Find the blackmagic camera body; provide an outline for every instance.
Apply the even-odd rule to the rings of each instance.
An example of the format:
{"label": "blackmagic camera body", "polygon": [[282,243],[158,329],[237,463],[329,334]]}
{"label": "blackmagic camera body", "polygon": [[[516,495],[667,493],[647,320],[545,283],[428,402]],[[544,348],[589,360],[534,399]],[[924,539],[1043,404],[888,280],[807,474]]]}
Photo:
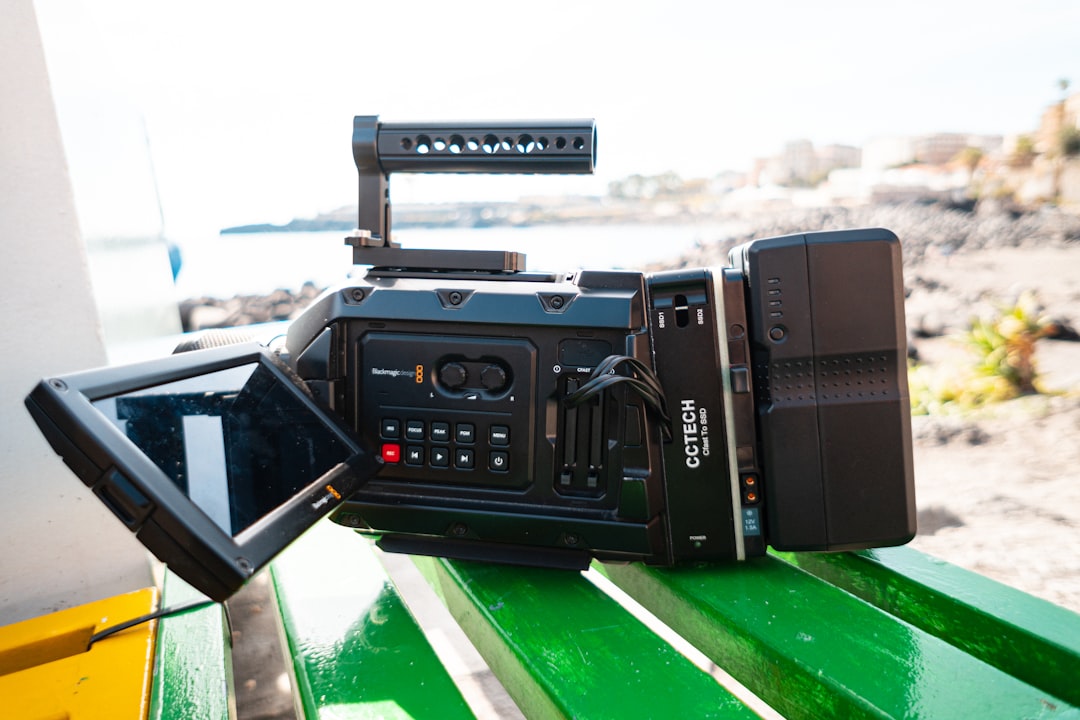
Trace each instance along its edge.
{"label": "blackmagic camera body", "polygon": [[813,233],[753,241],[732,250],[729,267],[652,273],[611,270],[553,273],[526,271],[524,256],[515,252],[405,249],[390,241],[389,175],[394,172],[592,172],[596,140],[592,121],[391,125],[365,115],[354,120],[353,152],[360,178],[359,230],[349,237],[355,264],[370,266],[363,278],[326,292],[290,325],[284,352],[254,343],[217,347],[221,337],[185,342],[181,353],[129,366],[101,368],[42,380],[25,399],[28,410],[63,461],[143,544],[189,583],[216,600],[224,600],[307,528],[324,516],[373,535],[386,550],[533,565],[583,568],[593,559],[659,564],[750,558],[772,547],[791,550],[836,550],[900,544],[914,536],[915,519],[900,247],[895,235],[879,229]]}
{"label": "blackmagic camera body", "polygon": [[878,229],[812,233],[759,240],[732,249],[729,267],[643,273],[612,270],[553,273],[528,271],[518,253],[403,249],[390,241],[389,175],[394,172],[592,172],[596,135],[591,121],[529,123],[389,124],[367,115],[354,120],[353,151],[360,177],[360,230],[352,238],[355,265],[371,265],[364,278],[328,291],[292,323],[286,341],[291,364],[312,392],[359,433],[384,462],[380,472],[333,513],[334,521],[374,535],[387,550],[541,565],[583,567],[591,558],[668,565],[686,561],[743,559],[764,553],[766,545],[788,550],[836,550],[900,544],[914,536],[915,520],[900,245],[893,233]]}

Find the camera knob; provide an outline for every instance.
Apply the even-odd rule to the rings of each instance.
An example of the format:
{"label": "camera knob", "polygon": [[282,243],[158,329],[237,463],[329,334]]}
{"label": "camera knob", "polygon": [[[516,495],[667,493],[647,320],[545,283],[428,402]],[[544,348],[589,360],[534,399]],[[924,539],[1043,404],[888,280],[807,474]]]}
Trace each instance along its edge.
{"label": "camera knob", "polygon": [[450,362],[443,365],[439,371],[439,378],[442,384],[452,389],[457,389],[464,385],[467,379],[468,375],[466,368],[462,364],[455,362]]}
{"label": "camera knob", "polygon": [[480,380],[484,388],[493,391],[497,391],[502,389],[506,386],[507,376],[506,372],[500,365],[492,364],[486,367],[481,371]]}

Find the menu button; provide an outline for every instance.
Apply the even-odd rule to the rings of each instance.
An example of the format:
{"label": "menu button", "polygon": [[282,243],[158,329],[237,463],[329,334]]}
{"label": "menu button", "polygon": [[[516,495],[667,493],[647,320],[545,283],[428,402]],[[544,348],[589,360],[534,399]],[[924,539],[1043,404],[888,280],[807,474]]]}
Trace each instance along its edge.
{"label": "menu button", "polygon": [[510,442],[509,435],[509,427],[500,425],[494,425],[490,427],[489,434],[489,441],[492,446],[508,446]]}

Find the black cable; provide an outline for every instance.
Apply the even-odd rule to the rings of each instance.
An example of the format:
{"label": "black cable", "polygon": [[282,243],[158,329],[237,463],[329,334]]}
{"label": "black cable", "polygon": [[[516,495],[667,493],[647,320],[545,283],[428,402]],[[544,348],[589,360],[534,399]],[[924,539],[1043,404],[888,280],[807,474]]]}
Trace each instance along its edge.
{"label": "black cable", "polygon": [[202,609],[217,604],[214,600],[203,600],[173,607],[165,608],[104,629],[92,635],[88,641],[87,650],[91,648],[95,642],[109,636],[140,624],[153,620],[182,614],[192,611]]}
{"label": "black cable", "polygon": [[[624,356],[612,355],[605,358],[596,366],[586,382],[579,388],[565,397],[564,401],[568,407],[577,407],[587,402],[609,387],[618,384],[625,384],[643,399],[648,407],[660,418],[665,441],[671,439],[671,421],[667,409],[663,389],[651,368],[635,358]],[[616,374],[621,365],[627,367],[632,375]]]}

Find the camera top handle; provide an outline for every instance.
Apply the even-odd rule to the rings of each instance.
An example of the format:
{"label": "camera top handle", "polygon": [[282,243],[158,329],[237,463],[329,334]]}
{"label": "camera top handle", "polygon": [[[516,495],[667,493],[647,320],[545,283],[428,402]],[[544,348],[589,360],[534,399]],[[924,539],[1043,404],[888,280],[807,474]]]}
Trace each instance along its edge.
{"label": "camera top handle", "polygon": [[391,212],[389,194],[389,174],[394,173],[438,173],[591,174],[596,164],[596,133],[594,120],[457,122],[437,123],[380,123],[377,116],[356,116],[351,146],[359,177],[359,229],[345,241],[353,247],[353,263],[406,270],[450,271],[456,270],[510,273],[524,270],[524,255],[517,253],[498,251],[406,250],[391,241]]}

